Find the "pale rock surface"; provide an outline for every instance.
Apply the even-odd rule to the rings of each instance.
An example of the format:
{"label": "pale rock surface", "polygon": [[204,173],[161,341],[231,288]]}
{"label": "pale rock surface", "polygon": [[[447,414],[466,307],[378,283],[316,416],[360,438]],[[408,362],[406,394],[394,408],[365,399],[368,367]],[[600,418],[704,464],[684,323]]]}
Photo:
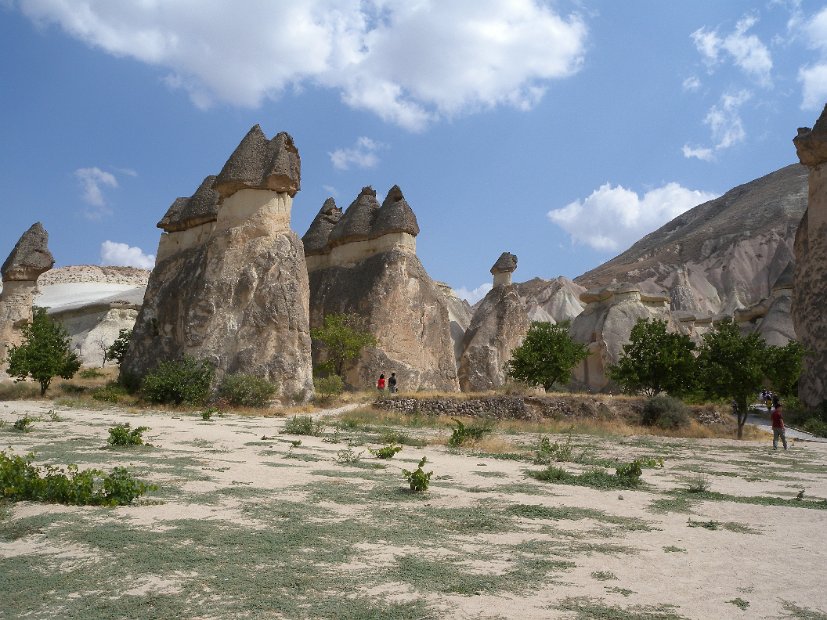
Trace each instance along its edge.
{"label": "pale rock surface", "polygon": [[666,320],[669,331],[683,331],[680,322],[674,319],[669,308],[670,298],[666,292],[658,293],[648,291],[636,284],[624,284],[589,290],[580,296],[586,306],[582,313],[575,318],[568,331],[575,341],[589,345],[589,355],[573,372],[575,381],[593,390],[602,390],[608,386],[609,380],[606,374],[608,367],[620,360],[623,345],[629,343],[632,329],[640,319]]}
{"label": "pale rock surface", "polygon": [[793,292],[793,283],[794,265],[790,264],[778,279],[772,288],[770,297],[748,308],[735,311],[734,318],[739,325],[743,333],[758,333],[768,345],[782,347],[791,341],[797,339],[791,312],[791,307]]}
{"label": "pale rock surface", "polygon": [[216,369],[216,382],[232,372],[261,376],[279,385],[281,396],[302,399],[309,398],[313,389],[308,313],[309,287],[301,239],[289,228],[292,197],[300,187],[300,159],[291,137],[283,132],[269,141],[257,125],[244,138],[215,179],[212,189],[219,197],[214,221],[190,221],[191,228],[179,230],[180,217],[188,212],[176,200],[159,226],[164,227],[156,265],[152,272],[129,350],[121,371],[135,377],[142,377],[163,360],[178,359],[185,355],[209,361]]}
{"label": "pale rock surface", "polygon": [[22,343],[22,328],[32,320],[32,305],[36,293],[38,277],[54,265],[54,259],[48,248],[48,234],[40,222],[35,222],[20,238],[3,264],[1,269],[3,288],[0,294],[0,363],[5,367],[5,359],[10,347]]}
{"label": "pale rock surface", "polygon": [[585,304],[580,301],[580,295],[587,290],[566,277],[560,276],[551,280],[537,278],[521,283],[515,283],[515,289],[526,308],[530,321],[547,322],[554,324],[572,320],[583,311]]}
{"label": "pale rock surface", "polygon": [[471,323],[473,312],[470,304],[465,299],[461,299],[451,287],[447,283],[441,282],[436,282],[437,286],[442,293],[447,307],[450,324],[450,332],[453,345],[456,362],[458,366],[463,350],[463,341],[464,335]]}
{"label": "pale rock surface", "polygon": [[808,168],[808,208],[801,221],[795,240],[796,267],[792,311],[795,330],[806,352],[803,371],[799,381],[799,397],[804,404],[812,408],[820,407],[827,398],[827,298],[827,104],[812,129],[800,128],[794,142],[800,161]]}
{"label": "pale rock surface", "polygon": [[366,348],[345,373],[345,382],[358,387],[372,387],[380,373],[397,372],[399,390],[426,390],[457,391],[456,362],[448,302],[443,291],[429,276],[416,255],[415,238],[419,231],[415,216],[398,187],[393,186],[380,207],[374,189],[366,187],[331,228],[326,246],[317,242],[318,231],[329,228],[329,221],[320,223],[320,213],[305,236],[316,253],[308,263],[310,282],[310,322],[313,327],[322,327],[326,315],[336,313],[354,313],[364,318],[366,327],[377,339],[376,347]]}

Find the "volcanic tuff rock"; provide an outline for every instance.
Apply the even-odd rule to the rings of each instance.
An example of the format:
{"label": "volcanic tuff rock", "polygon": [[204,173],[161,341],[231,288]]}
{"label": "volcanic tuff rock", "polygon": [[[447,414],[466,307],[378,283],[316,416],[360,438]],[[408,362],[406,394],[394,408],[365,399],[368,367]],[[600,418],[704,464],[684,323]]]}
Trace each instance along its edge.
{"label": "volcanic tuff rock", "polygon": [[580,296],[587,289],[564,277],[560,276],[551,280],[535,278],[526,282],[514,284],[516,292],[525,305],[528,316],[531,321],[558,323],[572,320],[581,313],[585,305],[580,300]]}
{"label": "volcanic tuff rock", "polygon": [[[156,266],[152,272],[122,373],[141,378],[162,360],[176,359],[186,355],[206,360],[215,366],[217,380],[233,372],[265,377],[279,385],[283,396],[308,397],[312,392],[312,373],[308,315],[309,289],[303,247],[297,235],[289,229],[292,198],[300,186],[300,159],[291,137],[285,132],[268,141],[259,127],[255,125],[240,143],[210,187],[205,182],[187,203],[176,200],[159,224],[166,231],[161,235]],[[215,219],[209,220],[211,209],[189,209],[194,204],[210,203],[218,195]],[[206,216],[188,219],[184,216],[195,211]]]}
{"label": "volcanic tuff rock", "polygon": [[[460,386],[463,391],[485,391],[501,386],[506,382],[506,363],[510,360],[513,349],[521,344],[531,324],[523,302],[517,292],[516,285],[510,284],[510,274],[516,269],[517,257],[507,252],[502,254],[491,269],[494,279],[494,285],[476,309],[463,341],[463,350],[458,371]],[[508,283],[497,277],[504,274],[509,276]]]}
{"label": "volcanic tuff rock", "polygon": [[770,297],[748,308],[735,311],[734,318],[744,333],[758,333],[769,345],[783,347],[792,340],[796,340],[796,333],[794,328],[791,307],[793,292],[793,281],[794,267],[791,263],[773,285]]}
{"label": "volcanic tuff rock", "polygon": [[428,275],[415,253],[415,237],[419,230],[415,216],[398,188],[394,186],[380,208],[372,188],[366,187],[331,229],[326,247],[317,242],[319,232],[329,226],[321,212],[305,236],[315,253],[308,258],[310,285],[310,323],[314,327],[323,325],[324,316],[334,313],[355,313],[363,317],[368,329],[377,339],[377,346],[365,349],[356,362],[347,369],[345,380],[353,386],[373,386],[380,373],[396,372],[401,390],[431,389],[453,391],[458,389],[449,314],[445,296],[438,286]]}
{"label": "volcanic tuff rock", "polygon": [[22,344],[21,328],[32,321],[32,303],[36,290],[38,277],[53,267],[54,259],[48,248],[48,234],[39,221],[30,227],[19,239],[0,270],[2,274],[3,288],[0,294],[0,360],[4,360],[10,346]]}
{"label": "volcanic tuff rock", "polygon": [[450,332],[457,366],[459,365],[461,356],[463,351],[463,344],[464,334],[470,325],[473,313],[471,305],[465,299],[461,299],[451,287],[447,283],[441,282],[435,282],[442,294],[447,307],[450,324]]}
{"label": "volcanic tuff rock", "polygon": [[589,288],[602,287],[618,282],[652,284],[669,291],[672,309],[712,315],[750,306],[770,296],[770,287],[793,259],[793,238],[807,203],[806,167],[794,164],[735,188],[718,198],[693,208],[639,241],[619,256],[575,279],[577,283]]}
{"label": "volcanic tuff rock", "polygon": [[311,224],[308,230],[302,238],[302,242],[304,247],[305,256],[327,254],[330,250],[328,243],[328,239],[331,232],[342,217],[342,211],[337,207],[334,199],[331,197],[326,199],[322,207]]}
{"label": "volcanic tuff rock", "polygon": [[808,406],[814,408],[819,406],[827,400],[827,313],[824,306],[827,301],[827,104],[812,130],[805,128],[799,130],[794,142],[800,161],[808,166],[808,208],[802,219],[796,235],[795,244],[796,265],[792,306],[793,319],[796,332],[807,353],[802,374],[799,381],[799,399]]}

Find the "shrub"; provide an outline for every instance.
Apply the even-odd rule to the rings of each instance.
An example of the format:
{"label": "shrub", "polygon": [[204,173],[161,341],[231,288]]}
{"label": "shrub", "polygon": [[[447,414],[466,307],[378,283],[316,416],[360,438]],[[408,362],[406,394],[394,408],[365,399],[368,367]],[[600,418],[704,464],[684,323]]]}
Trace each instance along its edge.
{"label": "shrub", "polygon": [[232,404],[237,406],[258,407],[264,407],[267,403],[277,392],[277,386],[263,378],[244,374],[232,374],[226,376],[222,382],[218,394]]}
{"label": "shrub", "polygon": [[9,454],[2,450],[0,454],[0,497],[14,501],[25,500],[59,503],[77,505],[97,505],[112,506],[129,504],[137,497],[157,488],[137,480],[123,467],[115,467],[110,475],[100,470],[92,469],[80,471],[76,465],[68,464],[67,471],[53,466],[46,466],[44,476],[40,467],[32,464],[33,455],[29,454],[25,457]]}
{"label": "shrub", "polygon": [[373,450],[369,448],[369,452],[375,456],[380,459],[388,459],[393,458],[396,454],[402,450],[402,445],[387,445],[377,450]]}
{"label": "shrub", "polygon": [[326,399],[339,395],[344,391],[344,382],[340,375],[332,374],[325,377],[318,377],[314,378],[314,387],[316,392],[321,398]]}
{"label": "shrub", "polygon": [[538,445],[533,462],[536,464],[547,464],[553,462],[571,461],[572,457],[571,434],[567,434],[566,441],[563,445],[557,442],[551,443],[549,437],[541,436]]}
{"label": "shrub", "polygon": [[592,470],[578,475],[572,474],[559,467],[549,465],[545,470],[527,472],[532,477],[541,481],[603,489],[627,489],[639,486],[642,469],[640,461],[636,460],[629,463],[619,465],[616,469],[615,475],[599,469]]}
{"label": "shrub", "polygon": [[99,401],[114,403],[119,402],[121,397],[127,395],[126,389],[122,386],[113,382],[111,382],[105,386],[96,388],[91,391],[92,398]]}
{"label": "shrub", "polygon": [[621,482],[623,484],[630,486],[635,486],[639,484],[642,473],[641,461],[635,460],[629,463],[619,465],[616,469],[616,476]]}
{"label": "shrub", "polygon": [[687,490],[691,493],[700,493],[708,491],[710,487],[709,479],[706,474],[698,472],[687,478]]}
{"label": "shrub", "polygon": [[455,447],[462,445],[466,440],[477,440],[483,437],[484,435],[492,432],[494,427],[493,423],[488,420],[466,426],[463,422],[455,418],[451,418],[455,426],[452,430],[452,434],[448,441],[448,445]]}
{"label": "shrub", "polygon": [[31,426],[35,419],[28,416],[29,415],[25,415],[21,418],[18,418],[13,424],[13,430],[20,432],[28,432],[31,430]]}
{"label": "shrub", "polygon": [[426,473],[424,472],[423,468],[427,461],[426,457],[423,456],[416,470],[412,471],[404,469],[401,471],[409,484],[411,491],[416,492],[425,492],[428,488],[433,471]]}
{"label": "shrub", "polygon": [[210,421],[213,415],[217,414],[220,416],[222,415],[218,408],[214,407],[208,407],[201,412],[201,419],[205,421]]}
{"label": "shrub", "polygon": [[294,416],[286,422],[283,431],[284,434],[315,436],[320,435],[324,427],[323,423],[314,421],[311,416]]}
{"label": "shrub", "polygon": [[676,398],[668,396],[654,396],[646,401],[643,408],[642,417],[642,424],[649,426],[656,426],[662,429],[675,429],[687,426],[690,421],[690,415],[688,407],[680,400]]}
{"label": "shrub", "polygon": [[121,446],[144,445],[142,434],[150,428],[143,426],[131,428],[129,423],[119,424],[109,429],[109,436],[108,443],[112,446]]}
{"label": "shrub", "polygon": [[77,385],[73,383],[59,383],[59,389],[66,394],[73,395],[77,395],[85,393],[89,389],[85,386]]}
{"label": "shrub", "polygon": [[210,386],[213,376],[214,370],[206,361],[198,360],[191,357],[186,357],[180,361],[173,361],[161,362],[154,371],[146,375],[143,381],[142,388],[143,395],[152,402],[177,404],[186,403],[198,405],[204,403],[209,395]]}
{"label": "shrub", "polygon": [[120,329],[118,337],[106,351],[105,355],[105,359],[111,360],[115,360],[119,366],[120,366],[127,352],[133,331],[132,329]]}
{"label": "shrub", "polygon": [[361,459],[363,452],[356,453],[355,451],[350,448],[339,450],[337,453],[336,459],[337,463],[342,464],[354,464],[358,463]]}
{"label": "shrub", "polygon": [[821,437],[827,437],[827,422],[815,417],[812,417],[804,422],[803,427],[805,431],[814,435]]}

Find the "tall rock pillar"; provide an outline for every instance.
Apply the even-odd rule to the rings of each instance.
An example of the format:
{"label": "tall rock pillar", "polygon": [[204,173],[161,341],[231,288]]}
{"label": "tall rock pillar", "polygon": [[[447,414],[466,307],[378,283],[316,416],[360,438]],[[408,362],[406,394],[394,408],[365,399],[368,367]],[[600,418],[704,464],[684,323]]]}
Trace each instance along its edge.
{"label": "tall rock pillar", "polygon": [[795,331],[806,351],[803,370],[799,383],[799,397],[804,404],[812,408],[820,406],[827,398],[827,296],[827,104],[812,129],[800,128],[794,142],[800,162],[809,168],[808,206],[796,233],[795,246],[796,264],[792,305],[792,312]]}
{"label": "tall rock pillar", "polygon": [[22,344],[21,328],[32,321],[32,304],[37,288],[37,280],[40,275],[50,269],[54,264],[54,259],[48,248],[48,234],[40,222],[36,222],[23,234],[2,266],[3,291],[0,295],[0,364],[3,364],[10,346]]}
{"label": "tall rock pillar", "polygon": [[156,265],[152,272],[122,372],[140,379],[161,361],[190,356],[205,360],[214,365],[218,382],[227,374],[247,374],[263,377],[279,385],[282,397],[307,398],[313,391],[309,318],[309,284],[302,242],[290,228],[292,200],[300,186],[300,157],[291,137],[282,132],[269,141],[257,124],[244,138],[217,176],[207,177],[192,197],[176,199],[158,226],[163,229]]}

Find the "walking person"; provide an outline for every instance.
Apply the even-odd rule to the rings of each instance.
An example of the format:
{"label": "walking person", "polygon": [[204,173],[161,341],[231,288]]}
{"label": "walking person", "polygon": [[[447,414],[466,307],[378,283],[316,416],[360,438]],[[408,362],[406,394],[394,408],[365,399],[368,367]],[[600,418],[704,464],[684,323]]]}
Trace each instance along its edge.
{"label": "walking person", "polygon": [[781,406],[780,402],[776,402],[771,418],[773,434],[773,449],[777,450],[778,437],[781,438],[784,450],[787,450],[787,443],[785,435],[785,427],[781,410]]}
{"label": "walking person", "polygon": [[380,391],[384,391],[386,386],[386,381],[384,373],[382,373],[379,378],[377,382],[377,389]]}
{"label": "walking person", "polygon": [[388,380],[389,393],[397,393],[397,380],[395,372],[392,372],[390,377]]}

